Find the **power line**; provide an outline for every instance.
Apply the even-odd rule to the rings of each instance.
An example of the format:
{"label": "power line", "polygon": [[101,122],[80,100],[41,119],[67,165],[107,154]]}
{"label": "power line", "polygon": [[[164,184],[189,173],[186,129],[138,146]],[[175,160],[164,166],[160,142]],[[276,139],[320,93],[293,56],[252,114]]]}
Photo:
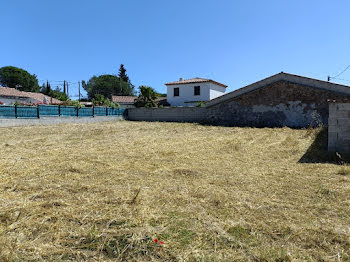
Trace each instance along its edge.
{"label": "power line", "polygon": [[334,79],[342,81],[350,82],[350,80],[349,79],[337,78],[332,77],[332,79]]}
{"label": "power line", "polygon": [[338,74],[332,77],[330,76],[328,76],[328,82],[330,79],[334,79],[341,75],[350,68],[350,65],[348,65],[345,69]]}

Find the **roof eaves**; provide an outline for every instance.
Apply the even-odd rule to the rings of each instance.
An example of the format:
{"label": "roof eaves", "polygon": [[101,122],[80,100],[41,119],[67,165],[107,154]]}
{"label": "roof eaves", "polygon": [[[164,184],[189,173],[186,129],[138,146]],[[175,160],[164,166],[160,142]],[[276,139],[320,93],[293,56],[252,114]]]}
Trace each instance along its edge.
{"label": "roof eaves", "polygon": [[201,83],[205,83],[210,82],[215,84],[226,88],[228,86],[226,85],[225,85],[216,81],[209,79],[201,79],[203,80],[184,81],[180,81],[165,83],[165,85],[177,85],[190,84]]}
{"label": "roof eaves", "polygon": [[207,107],[213,106],[217,104],[244,94],[255,90],[276,82],[281,81],[286,81],[315,88],[344,93],[350,94],[350,87],[348,86],[338,84],[329,82],[292,74],[282,72],[264,79],[231,92],[216,98],[207,102]]}
{"label": "roof eaves", "polygon": [[210,80],[208,79],[204,80],[198,80],[194,81],[196,80],[190,81],[180,81],[165,83],[165,85],[177,85],[186,84],[199,83],[210,82]]}

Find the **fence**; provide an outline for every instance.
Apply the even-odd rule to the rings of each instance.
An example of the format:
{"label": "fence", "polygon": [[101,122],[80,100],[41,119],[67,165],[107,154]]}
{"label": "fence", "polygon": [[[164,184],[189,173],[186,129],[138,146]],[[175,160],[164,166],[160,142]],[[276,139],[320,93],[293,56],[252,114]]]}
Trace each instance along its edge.
{"label": "fence", "polygon": [[125,109],[114,108],[106,107],[82,107],[82,108],[71,106],[63,106],[59,105],[55,106],[51,105],[26,106],[6,106],[0,105],[0,118],[40,118],[41,116],[46,117],[68,117],[66,116],[75,117],[84,117],[107,116],[121,116],[125,114]]}

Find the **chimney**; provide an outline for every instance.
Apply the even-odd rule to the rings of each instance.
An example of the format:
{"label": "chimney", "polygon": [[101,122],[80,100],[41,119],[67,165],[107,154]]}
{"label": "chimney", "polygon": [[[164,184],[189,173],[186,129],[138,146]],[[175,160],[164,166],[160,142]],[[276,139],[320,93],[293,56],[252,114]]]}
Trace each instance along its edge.
{"label": "chimney", "polygon": [[182,76],[180,79],[179,77],[179,81],[183,81],[183,80]]}

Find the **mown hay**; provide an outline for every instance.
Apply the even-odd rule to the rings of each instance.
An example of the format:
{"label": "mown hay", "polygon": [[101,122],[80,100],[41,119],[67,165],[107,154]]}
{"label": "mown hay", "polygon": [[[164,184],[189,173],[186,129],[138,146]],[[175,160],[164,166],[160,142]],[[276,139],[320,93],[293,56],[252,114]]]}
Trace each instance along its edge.
{"label": "mown hay", "polygon": [[[76,124],[36,127],[0,128],[0,261],[196,261],[350,261],[350,183],[350,167],[324,163],[309,163],[300,161],[313,143],[319,130],[268,129],[213,127],[194,124],[132,122],[122,121],[113,123]],[[165,243],[161,245],[153,241],[156,237]]]}

